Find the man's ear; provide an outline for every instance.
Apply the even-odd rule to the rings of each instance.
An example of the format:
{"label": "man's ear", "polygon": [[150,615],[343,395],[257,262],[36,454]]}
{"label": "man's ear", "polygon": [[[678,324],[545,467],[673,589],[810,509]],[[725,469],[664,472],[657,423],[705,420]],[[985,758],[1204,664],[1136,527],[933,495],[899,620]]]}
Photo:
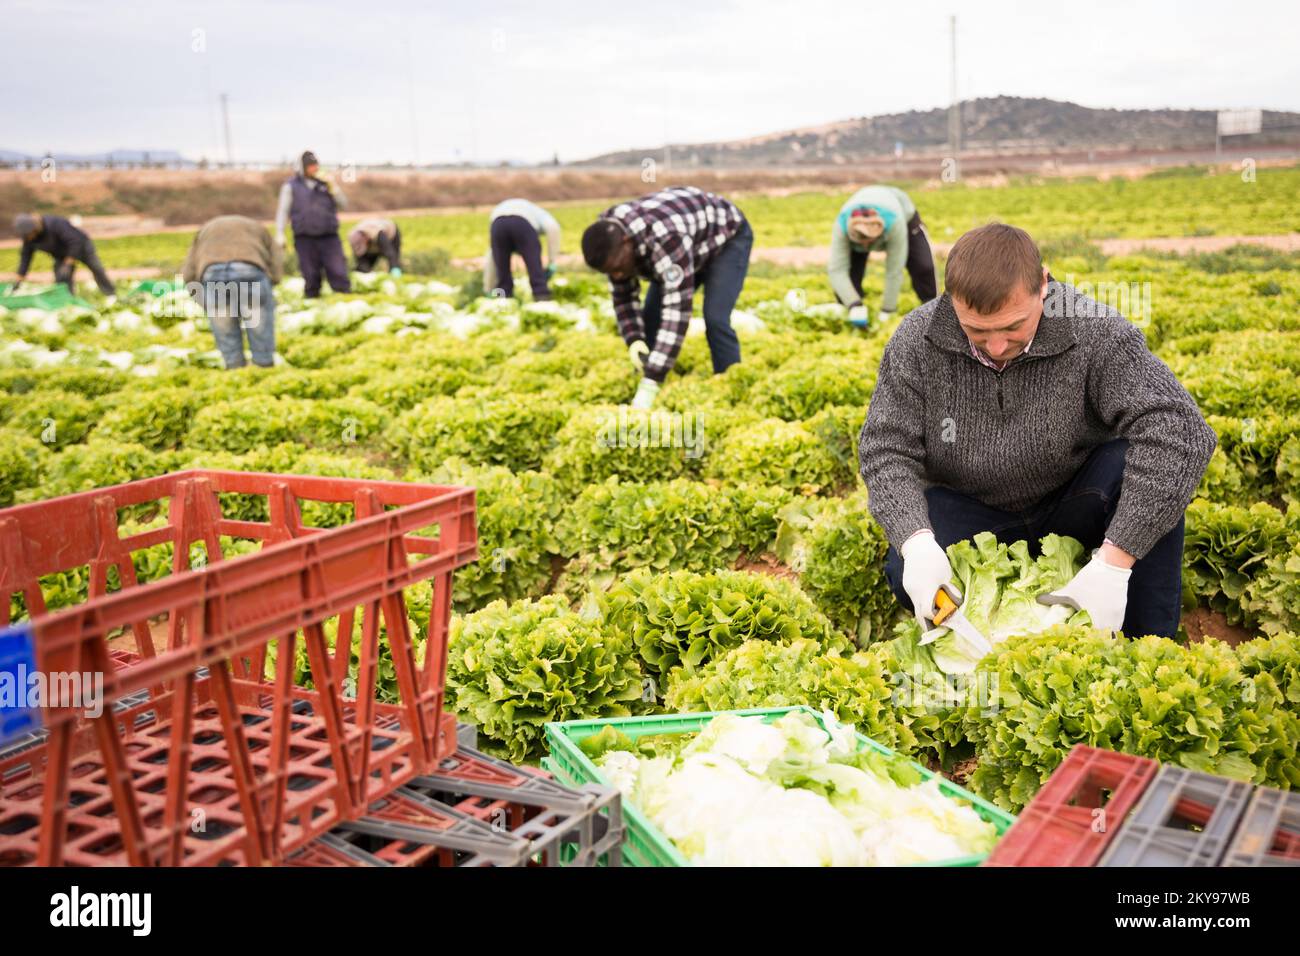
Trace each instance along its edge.
{"label": "man's ear", "polygon": [[1045,301],[1048,293],[1049,277],[1049,272],[1047,267],[1043,265],[1042,279],[1042,283],[1040,291],[1040,301]]}

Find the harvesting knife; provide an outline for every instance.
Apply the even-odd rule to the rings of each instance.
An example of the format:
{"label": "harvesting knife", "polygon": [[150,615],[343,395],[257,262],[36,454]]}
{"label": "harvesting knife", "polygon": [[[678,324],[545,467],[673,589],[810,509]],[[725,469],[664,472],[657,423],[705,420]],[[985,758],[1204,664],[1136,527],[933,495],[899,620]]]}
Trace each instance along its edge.
{"label": "harvesting knife", "polygon": [[935,630],[928,632],[936,636],[927,640],[924,636],[920,643],[924,644],[929,643],[939,636],[936,632],[940,626],[947,627],[965,639],[981,656],[986,655],[992,651],[992,646],[985,636],[966,617],[961,609],[962,597],[951,584],[943,584],[936,594],[934,604],[938,610],[933,619]]}

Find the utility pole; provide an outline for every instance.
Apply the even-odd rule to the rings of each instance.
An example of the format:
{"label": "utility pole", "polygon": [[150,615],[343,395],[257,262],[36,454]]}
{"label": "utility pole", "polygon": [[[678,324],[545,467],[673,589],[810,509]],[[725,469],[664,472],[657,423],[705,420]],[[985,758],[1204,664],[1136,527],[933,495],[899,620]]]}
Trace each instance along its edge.
{"label": "utility pole", "polygon": [[958,160],[961,147],[961,126],[960,105],[958,97],[957,70],[957,57],[956,15],[951,15],[950,20],[951,44],[951,102],[949,114],[949,148],[951,157],[954,161]]}
{"label": "utility pole", "polygon": [[224,131],[224,138],[227,166],[233,166],[233,158],[228,107],[228,94],[222,93],[220,97]]}

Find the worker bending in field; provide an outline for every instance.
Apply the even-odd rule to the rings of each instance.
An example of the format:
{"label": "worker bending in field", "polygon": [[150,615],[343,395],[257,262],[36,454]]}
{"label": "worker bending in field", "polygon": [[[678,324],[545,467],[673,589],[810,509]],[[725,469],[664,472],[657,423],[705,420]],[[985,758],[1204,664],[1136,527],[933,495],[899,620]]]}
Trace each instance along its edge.
{"label": "worker bending in field", "polygon": [[[581,245],[586,264],[610,277],[614,310],[633,365],[642,378],[632,404],[636,408],[651,408],[664,380],[675,363],[688,329],[695,291],[702,288],[705,332],[716,374],[741,361],[740,346],[730,316],[743,286],[753,243],[752,229],[740,210],[728,200],[693,187],[674,187],[609,208],[584,233]],[[639,279],[649,280],[643,304],[639,302]]]}
{"label": "worker bending in field", "polygon": [[1094,551],[1089,563],[1061,590],[1039,598],[1043,604],[1068,604],[1089,613],[1095,627],[1174,637],[1179,620],[1185,511],[1216,445],[1216,436],[1171,370],[1149,351],[1143,333],[1118,312],[1051,278],[1030,235],[1009,225],[993,224],[968,232],[955,243],[945,266],[946,293],[906,315],[885,348],[859,445],[860,467],[869,492],[869,507],[890,541],[885,570],[895,595],[923,624],[934,617],[936,591],[954,578],[944,548],[986,530],[1005,543],[1025,539],[1034,552],[1040,538],[1050,533],[1072,536]]}
{"label": "worker bending in field", "polygon": [[[512,255],[519,254],[524,261],[534,300],[550,300],[549,278],[554,275],[556,261],[560,248],[560,225],[553,215],[527,200],[517,198],[506,200],[496,206],[489,216],[490,247],[484,263],[484,289],[488,294],[509,297],[515,293],[511,265]],[[546,236],[546,266],[542,265],[540,234]]]}
{"label": "worker bending in field", "polygon": [[89,268],[101,293],[108,297],[110,305],[116,302],[115,289],[98,256],[93,242],[87,234],[62,217],[32,213],[17,215],[13,222],[14,231],[22,240],[16,280],[10,294],[14,294],[27,275],[34,253],[40,251],[48,253],[54,260],[53,272],[56,283],[63,283],[74,295],[76,291],[73,275],[78,261]]}
{"label": "worker bending in field", "polygon": [[329,176],[320,171],[319,164],[314,152],[303,152],[297,173],[284,183],[281,189],[276,218],[276,241],[282,248],[285,242],[284,231],[286,221],[291,221],[299,267],[305,282],[304,295],[308,298],[319,296],[322,272],[335,292],[351,292],[351,287],[339,233],[338,209],[347,207],[346,197]]}
{"label": "worker bending in field", "polygon": [[372,272],[381,256],[386,260],[390,275],[401,276],[400,259],[401,235],[399,228],[392,220],[383,218],[367,218],[357,223],[349,233],[349,242],[355,257],[355,271],[362,273]]}
{"label": "worker bending in field", "polygon": [[932,251],[922,221],[910,197],[900,189],[874,184],[859,190],[841,208],[833,226],[828,267],[829,279],[839,301],[848,308],[848,320],[859,327],[866,327],[868,315],[862,300],[863,284],[869,252],[885,250],[886,255],[884,290],[878,315],[880,323],[892,319],[896,311],[904,267],[909,274],[914,292],[923,304],[938,295]]}
{"label": "worker bending in field", "polygon": [[181,270],[187,287],[200,301],[208,318],[226,369],[247,365],[242,340],[246,334],[253,364],[266,367],[273,366],[275,352],[273,284],[280,280],[282,273],[282,250],[264,226],[250,218],[233,214],[212,219],[198,231]]}

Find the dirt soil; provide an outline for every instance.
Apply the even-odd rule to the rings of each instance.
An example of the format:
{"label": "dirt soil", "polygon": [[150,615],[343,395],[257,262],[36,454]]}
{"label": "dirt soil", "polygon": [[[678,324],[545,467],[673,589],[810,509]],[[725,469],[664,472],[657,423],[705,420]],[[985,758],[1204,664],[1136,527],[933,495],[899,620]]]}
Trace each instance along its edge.
{"label": "dirt soil", "polygon": [[797,582],[798,574],[784,564],[772,553],[765,553],[755,556],[741,556],[734,565],[735,570],[765,574],[775,578]]}
{"label": "dirt soil", "polygon": [[1230,624],[1220,612],[1205,608],[1198,608],[1183,613],[1183,621],[1190,642],[1201,642],[1210,638],[1218,639],[1232,646],[1251,640],[1258,636],[1256,632],[1237,625]]}
{"label": "dirt soil", "polygon": [[[1239,244],[1258,246],[1286,252],[1300,252],[1300,232],[1276,235],[1180,237],[1100,240],[1097,244],[1107,256],[1130,254],[1141,249],[1182,254],[1220,251]],[[791,267],[820,268],[828,261],[829,246],[754,248],[752,256],[753,260]],[[159,276],[159,270],[151,268],[110,268],[106,271],[113,280],[138,280]],[[482,256],[451,259],[453,267],[477,270],[483,267]],[[557,257],[558,264],[568,267],[580,267],[583,263],[581,255],[569,253]],[[52,272],[34,272],[27,278],[34,283],[49,283],[53,281]],[[389,211],[386,215],[421,215],[445,210],[422,209]],[[946,256],[953,243],[932,242],[934,254]],[[170,227],[147,230],[155,232],[189,232],[193,227]],[[16,276],[11,272],[0,271],[0,281],[10,281]],[[0,241],[0,248],[15,246],[16,242]],[[81,278],[87,278],[89,274],[83,267],[80,271]]]}

